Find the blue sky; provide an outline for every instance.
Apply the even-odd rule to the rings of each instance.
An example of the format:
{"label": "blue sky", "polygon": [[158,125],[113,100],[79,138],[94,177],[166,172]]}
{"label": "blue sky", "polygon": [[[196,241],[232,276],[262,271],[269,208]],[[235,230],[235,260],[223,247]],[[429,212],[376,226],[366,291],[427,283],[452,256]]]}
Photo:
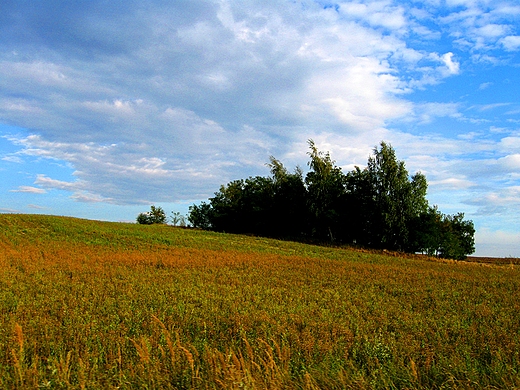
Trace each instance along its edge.
{"label": "blue sky", "polygon": [[462,212],[476,224],[476,256],[520,256],[520,6],[516,0],[339,1],[227,0],[203,1],[23,1],[2,1],[0,22],[0,212],[40,213],[129,222],[153,203],[168,211],[186,212],[189,205],[204,200],[230,180],[269,173],[265,164],[272,154],[290,168],[307,166],[307,139],[313,139],[321,150],[328,151],[345,171],[364,165],[373,149],[382,140],[391,143],[411,174],[421,170],[429,182],[428,200],[445,213]]}

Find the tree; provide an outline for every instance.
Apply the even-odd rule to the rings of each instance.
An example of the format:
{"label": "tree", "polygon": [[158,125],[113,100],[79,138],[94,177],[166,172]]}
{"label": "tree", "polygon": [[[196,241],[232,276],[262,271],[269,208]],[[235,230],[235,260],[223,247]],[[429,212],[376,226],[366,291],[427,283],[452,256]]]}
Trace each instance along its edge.
{"label": "tree", "polygon": [[144,213],[140,213],[137,217],[137,223],[140,224],[145,224],[147,225],[152,224],[148,211]]}
{"label": "tree", "polygon": [[474,235],[475,231],[474,225],[472,221],[464,221],[464,213],[458,213],[454,215],[447,215],[443,220],[443,240],[439,252],[440,257],[460,260],[464,260],[467,256],[475,251]]}
{"label": "tree", "polygon": [[322,239],[328,237],[329,241],[334,241],[340,229],[341,224],[346,223],[342,219],[345,190],[345,177],[340,168],[336,166],[329,153],[324,154],[317,149],[315,142],[309,139],[310,153],[309,151],[310,160],[308,164],[311,170],[306,174],[305,183],[307,187],[308,207],[311,214],[311,224],[313,228],[313,235],[317,238]]}
{"label": "tree", "polygon": [[193,227],[205,230],[212,230],[213,227],[212,222],[212,214],[213,210],[210,204],[203,202],[199,205],[193,205],[189,207],[189,211],[188,220]]}
{"label": "tree", "polygon": [[372,228],[371,217],[374,212],[374,206],[373,191],[369,177],[368,169],[361,170],[357,165],[354,170],[349,172],[346,176],[346,204],[347,204],[345,216],[346,224],[344,231],[346,242],[352,243],[361,246],[371,246],[372,242]]}
{"label": "tree", "polygon": [[411,225],[412,226],[411,230],[412,252],[421,252],[431,256],[438,256],[443,242],[443,237],[444,215],[438,210],[437,206],[430,206],[427,210],[415,218]]}
{"label": "tree", "polygon": [[140,213],[137,218],[137,222],[140,224],[165,224],[167,219],[166,215],[162,207],[157,207],[152,205],[150,211],[145,213]]}
{"label": "tree", "polygon": [[369,216],[371,237],[374,246],[394,250],[408,250],[411,245],[409,228],[413,220],[426,210],[428,204],[426,198],[427,183],[423,174],[417,172],[410,180],[404,162],[397,160],[394,149],[388,144],[381,142],[380,149],[374,148],[374,157],[369,157],[367,169],[367,178],[371,193],[368,202],[371,206],[372,211]]}
{"label": "tree", "polygon": [[426,197],[427,183],[425,176],[419,172],[410,177],[403,161],[397,160],[394,148],[382,141],[369,158],[366,169],[357,168],[345,175],[328,154],[320,152],[313,141],[309,140],[309,171],[303,180],[303,171],[298,168],[290,174],[280,161],[271,156],[268,165],[271,177],[250,177],[245,180],[236,180],[222,186],[208,202],[191,206],[188,220],[196,227],[218,231],[251,234],[300,240],[310,239],[340,243],[354,243],[361,246],[412,252],[421,252],[452,258],[463,258],[474,251],[474,229],[472,221],[463,221],[463,214],[448,216],[441,214],[436,207],[429,207]]}
{"label": "tree", "polygon": [[180,212],[173,212],[172,210],[171,221],[173,226],[179,226],[184,227],[186,226],[185,217],[183,214],[182,216]]}
{"label": "tree", "polygon": [[273,184],[271,179],[268,177],[257,176],[246,179],[242,195],[242,232],[247,233],[264,236],[268,236],[272,235],[273,216]]}
{"label": "tree", "polygon": [[211,223],[212,229],[216,231],[237,233],[241,232],[242,220],[242,196],[244,185],[244,180],[235,180],[226,185],[222,185],[214,197],[209,199],[212,211],[208,216],[211,218]]}
{"label": "tree", "polygon": [[303,178],[303,173],[300,168],[296,168],[294,173],[290,173],[280,161],[271,156],[270,161],[267,165],[270,169],[271,173],[271,183],[272,195],[270,199],[271,204],[269,208],[271,213],[269,227],[270,231],[269,235],[275,237],[281,238],[285,237],[292,238],[299,238],[307,233],[308,224],[306,198],[306,190]]}
{"label": "tree", "polygon": [[474,252],[474,237],[475,229],[472,221],[464,221],[464,214],[460,213],[453,215],[444,215],[435,207],[428,207],[428,211],[420,215],[416,222],[414,227],[415,247],[415,251],[419,251],[432,256],[462,260]]}

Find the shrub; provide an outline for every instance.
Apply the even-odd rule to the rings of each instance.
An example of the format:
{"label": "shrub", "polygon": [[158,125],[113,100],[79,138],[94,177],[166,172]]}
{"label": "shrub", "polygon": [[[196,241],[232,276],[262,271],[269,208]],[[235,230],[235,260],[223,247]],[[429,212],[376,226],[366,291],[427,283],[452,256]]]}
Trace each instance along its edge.
{"label": "shrub", "polygon": [[167,219],[166,214],[162,208],[163,207],[157,207],[152,204],[150,212],[140,213],[137,218],[137,223],[142,224],[165,224]]}

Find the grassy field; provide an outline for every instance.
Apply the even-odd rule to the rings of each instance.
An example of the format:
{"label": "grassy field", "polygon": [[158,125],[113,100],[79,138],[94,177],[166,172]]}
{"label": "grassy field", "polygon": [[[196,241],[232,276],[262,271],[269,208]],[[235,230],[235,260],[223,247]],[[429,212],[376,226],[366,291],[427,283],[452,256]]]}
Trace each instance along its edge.
{"label": "grassy field", "polygon": [[493,265],[399,257],[350,250],[160,226],[110,223],[49,216],[0,215],[0,388],[127,389],[377,389],[452,388],[469,389],[520,388],[520,267],[512,265]]}

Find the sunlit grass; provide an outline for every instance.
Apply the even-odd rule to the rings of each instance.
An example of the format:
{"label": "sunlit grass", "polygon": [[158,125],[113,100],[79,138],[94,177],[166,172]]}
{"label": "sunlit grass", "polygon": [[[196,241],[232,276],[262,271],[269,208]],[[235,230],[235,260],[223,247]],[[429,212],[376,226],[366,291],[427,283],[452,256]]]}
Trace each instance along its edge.
{"label": "sunlit grass", "polygon": [[223,388],[275,389],[284,388],[520,388],[520,277],[518,268],[392,257],[344,249],[327,248],[259,238],[221,234],[161,226],[107,223],[45,216],[0,215],[0,388]]}

